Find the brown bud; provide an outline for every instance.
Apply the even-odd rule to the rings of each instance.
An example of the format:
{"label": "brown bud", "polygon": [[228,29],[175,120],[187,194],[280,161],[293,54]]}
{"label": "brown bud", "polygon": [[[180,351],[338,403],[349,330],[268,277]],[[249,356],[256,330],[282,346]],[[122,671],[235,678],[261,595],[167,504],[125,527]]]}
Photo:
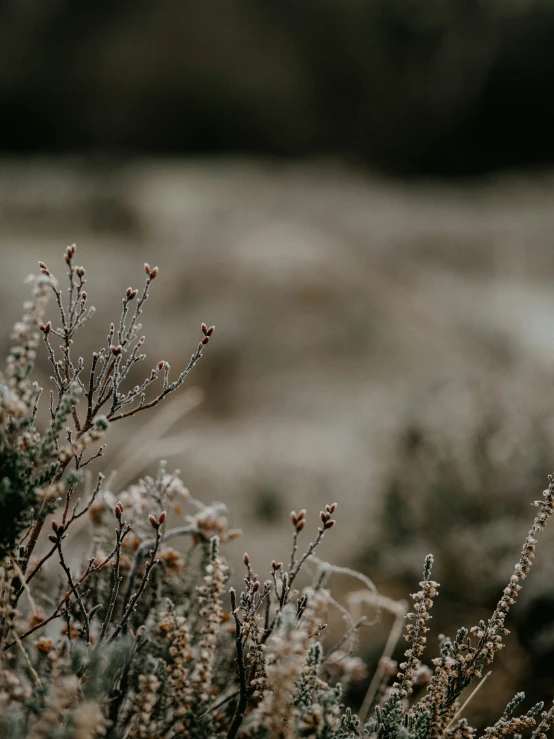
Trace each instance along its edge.
{"label": "brown bud", "polygon": [[75,272],[79,278],[82,278],[85,274],[85,269],[81,266],[75,268]]}
{"label": "brown bud", "polygon": [[58,539],[57,537],[53,535],[49,535],[48,538],[52,543],[57,543]]}
{"label": "brown bud", "polygon": [[205,345],[206,344],[209,342],[209,338],[208,336],[204,336],[201,343]]}
{"label": "brown bud", "polygon": [[328,520],[324,523],[324,529],[329,529],[333,527],[335,525],[336,521],[332,519]]}
{"label": "brown bud", "polygon": [[57,532],[59,528],[59,527],[58,523],[54,520],[52,520],[51,525],[54,532]]}
{"label": "brown bud", "polygon": [[149,515],[149,520],[153,528],[157,530],[159,527],[159,523],[155,516],[152,514]]}
{"label": "brown bud", "polygon": [[166,511],[162,511],[159,516],[158,519],[160,525],[164,523],[166,518]]}
{"label": "brown bud", "polygon": [[215,329],[215,326],[211,326],[207,331],[207,336],[211,336],[213,333]]}
{"label": "brown bud", "polygon": [[124,509],[122,503],[118,502],[115,507],[115,515],[118,520],[121,520],[122,514]]}
{"label": "brown bud", "polygon": [[45,654],[49,654],[53,647],[53,641],[47,638],[43,638],[35,642],[34,646],[40,653]]}
{"label": "brown bud", "polygon": [[282,562],[276,562],[274,559],[271,564],[274,571],[278,571],[282,566]]}
{"label": "brown bud", "polygon": [[88,293],[87,295],[86,291],[82,291],[81,296],[82,300],[86,300],[88,297]]}
{"label": "brown bud", "polygon": [[201,329],[204,335],[206,335],[208,330],[207,324],[203,323],[202,322]]}
{"label": "brown bud", "polygon": [[111,351],[114,356],[118,356],[122,354],[122,346],[120,345],[116,346],[113,346],[111,347]]}
{"label": "brown bud", "polygon": [[158,273],[158,268],[157,266],[153,268],[152,268],[150,272],[150,275],[151,279],[155,279]]}
{"label": "brown bud", "polygon": [[298,517],[295,511],[291,511],[290,517],[293,525],[296,526],[296,525],[298,521]]}
{"label": "brown bud", "polygon": [[150,275],[151,271],[150,265],[149,264],[145,262],[144,265],[145,274]]}
{"label": "brown bud", "polygon": [[248,566],[250,563],[250,559],[248,554],[246,552],[243,557],[243,561],[246,566]]}
{"label": "brown bud", "polygon": [[296,528],[297,532],[301,532],[305,526],[306,521],[303,519],[297,522]]}

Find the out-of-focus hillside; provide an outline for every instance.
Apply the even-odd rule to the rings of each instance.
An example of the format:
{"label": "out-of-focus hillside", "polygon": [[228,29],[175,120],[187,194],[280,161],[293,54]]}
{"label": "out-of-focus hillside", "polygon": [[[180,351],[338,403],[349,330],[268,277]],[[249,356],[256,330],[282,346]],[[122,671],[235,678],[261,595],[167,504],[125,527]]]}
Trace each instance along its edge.
{"label": "out-of-focus hillside", "polygon": [[3,129],[0,149],[7,152],[93,152],[107,155],[227,153],[281,156],[335,155],[395,172],[451,175],[478,173],[514,166],[544,166],[554,161],[552,130],[554,109],[549,93],[554,79],[554,8],[542,0],[349,0],[343,2],[242,0],[212,0],[207,4],[169,0],[85,4],[70,0],[6,1],[0,5],[0,113]]}
{"label": "out-of-focus hillside", "polygon": [[[337,499],[339,525],[322,548],[322,556],[361,567],[393,595],[406,594],[429,547],[437,553],[437,577],[446,582],[446,609],[436,615],[451,622],[457,589],[473,593],[464,600],[467,618],[483,617],[514,563],[530,517],[529,502],[539,495],[552,463],[554,268],[554,181],[550,176],[498,179],[471,186],[394,183],[370,178],[330,163],[290,166],[261,161],[144,161],[115,169],[83,160],[5,162],[0,173],[0,307],[3,345],[25,297],[24,278],[41,258],[61,277],[65,244],[77,241],[79,262],[87,266],[89,294],[98,311],[88,331],[94,346],[83,347],[83,354],[103,344],[108,324],[118,315],[122,290],[142,283],[144,260],[161,267],[144,320],[149,365],[166,358],[177,373],[198,341],[200,321],[216,324],[216,334],[169,421],[166,408],[152,416],[145,443],[130,465],[129,427],[111,432],[106,460],[124,470],[118,485],[155,466],[153,460],[162,457],[179,468],[195,496],[229,503],[235,525],[249,530],[247,540],[229,546],[234,558],[247,548],[261,570],[269,553],[284,558],[288,549],[287,512],[305,507],[313,517],[323,503]],[[554,550],[550,531],[539,555],[543,573],[529,589],[533,597],[551,598],[549,558]],[[552,628],[538,611],[540,643],[530,645],[526,664],[553,649]],[[504,668],[504,692],[517,687],[523,651],[517,643]],[[204,393],[204,401],[181,419],[187,406],[195,404],[194,386]],[[44,384],[49,370],[43,360]]]}

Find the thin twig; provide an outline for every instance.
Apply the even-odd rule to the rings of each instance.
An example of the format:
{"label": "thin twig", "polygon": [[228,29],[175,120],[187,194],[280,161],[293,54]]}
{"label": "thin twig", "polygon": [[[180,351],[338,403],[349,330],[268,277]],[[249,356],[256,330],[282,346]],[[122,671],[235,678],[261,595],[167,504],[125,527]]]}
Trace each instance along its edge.
{"label": "thin twig", "polygon": [[146,587],[152,569],[158,561],[156,557],[162,539],[161,530],[157,528],[156,537],[153,548],[150,552],[150,556],[146,565],[146,569],[138,588],[136,592],[131,595],[127,603],[122,617],[108,641],[108,645],[112,643],[126,625],[130,617],[135,610],[139,600]]}
{"label": "thin twig", "polygon": [[480,681],[473,691],[471,693],[463,704],[459,709],[451,720],[447,727],[447,729],[451,727],[456,720],[462,713],[470,702],[481,688],[492,673],[490,670]]}
{"label": "thin twig", "polygon": [[236,659],[238,667],[240,687],[240,694],[231,724],[227,734],[227,739],[234,739],[236,736],[244,717],[248,701],[246,672],[244,662],[242,638],[242,624],[237,613],[236,592],[232,587],[230,591],[232,612],[235,620],[236,628],[236,640],[235,638],[237,657]]}

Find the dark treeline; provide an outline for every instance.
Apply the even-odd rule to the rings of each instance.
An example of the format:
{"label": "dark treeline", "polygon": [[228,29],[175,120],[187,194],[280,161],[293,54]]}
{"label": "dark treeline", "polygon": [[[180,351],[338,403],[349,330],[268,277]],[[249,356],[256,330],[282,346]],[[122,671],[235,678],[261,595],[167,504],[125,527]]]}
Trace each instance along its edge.
{"label": "dark treeline", "polygon": [[89,152],[128,155],[140,153],[196,154],[201,153],[250,153],[284,157],[323,155],[339,156],[396,173],[458,175],[479,173],[502,167],[541,165],[554,161],[554,103],[550,94],[554,75],[554,3],[537,0],[158,0],[128,0],[88,3],[71,0],[5,0],[0,5],[0,107],[3,152]]}

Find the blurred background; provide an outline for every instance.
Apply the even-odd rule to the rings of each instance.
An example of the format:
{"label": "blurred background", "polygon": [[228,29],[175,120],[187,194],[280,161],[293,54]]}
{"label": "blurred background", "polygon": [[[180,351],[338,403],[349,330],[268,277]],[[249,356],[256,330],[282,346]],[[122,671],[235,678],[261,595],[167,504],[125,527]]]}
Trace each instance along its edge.
{"label": "blurred background", "polygon": [[[326,539],[319,556],[364,571],[388,597],[403,598],[416,590],[425,553],[433,551],[442,592],[435,608],[429,657],[435,656],[436,637],[489,616],[516,561],[548,472],[554,471],[554,241],[554,5],[547,0],[242,0],[74,3],[67,0],[4,0],[0,5],[0,288],[3,349],[26,294],[22,279],[42,260],[61,277],[65,245],[78,242],[77,262],[87,266],[89,295],[98,309],[82,348],[84,355],[104,344],[108,324],[118,316],[122,291],[142,283],[144,260],[161,267],[144,320],[149,365],[166,358],[177,372],[197,344],[201,320],[217,326],[215,338],[171,412],[160,410],[146,428],[148,452],[129,446],[132,429],[113,428],[105,464],[121,469],[115,487],[154,469],[160,456],[179,469],[195,497],[228,503],[233,524],[247,533],[227,549],[235,562],[247,548],[262,578],[272,558],[285,560],[290,547],[288,511],[306,507],[314,530],[320,506],[336,499],[338,524]],[[480,726],[488,725],[518,689],[551,700],[554,647],[554,533],[548,529],[538,546],[538,562],[508,623],[513,634],[492,675],[466,714]],[[393,620],[385,613],[381,625],[362,633],[362,654],[375,666]],[[345,593],[353,584],[336,576],[333,586]]]}

